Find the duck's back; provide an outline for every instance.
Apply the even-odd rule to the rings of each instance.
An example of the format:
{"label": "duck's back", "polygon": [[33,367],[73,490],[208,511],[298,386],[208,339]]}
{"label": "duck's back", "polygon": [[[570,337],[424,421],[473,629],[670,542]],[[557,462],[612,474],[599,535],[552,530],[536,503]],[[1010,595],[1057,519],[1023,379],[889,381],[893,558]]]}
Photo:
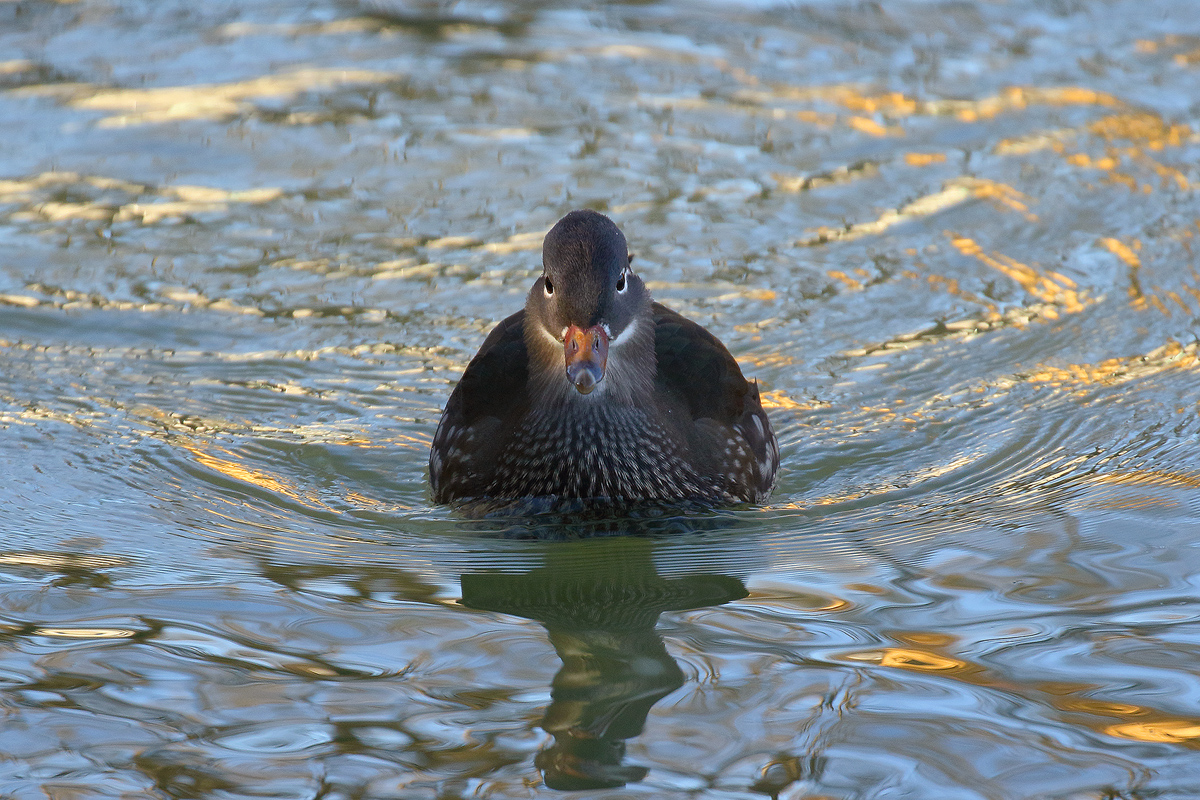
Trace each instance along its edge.
{"label": "duck's back", "polygon": [[528,356],[523,336],[524,310],[505,319],[492,330],[466,369],[447,402],[432,443],[429,462],[430,480],[434,501],[440,503],[485,497],[492,482],[496,465],[505,449],[511,447],[511,433],[528,412]]}
{"label": "duck's back", "polygon": [[769,495],[774,484],[779,463],[777,442],[761,402],[757,385],[746,380],[733,356],[719,339],[697,323],[658,303],[652,305],[655,324],[656,396],[672,399],[673,406],[686,415],[682,431],[688,438],[691,462],[707,481],[719,487],[729,500],[762,501]]}

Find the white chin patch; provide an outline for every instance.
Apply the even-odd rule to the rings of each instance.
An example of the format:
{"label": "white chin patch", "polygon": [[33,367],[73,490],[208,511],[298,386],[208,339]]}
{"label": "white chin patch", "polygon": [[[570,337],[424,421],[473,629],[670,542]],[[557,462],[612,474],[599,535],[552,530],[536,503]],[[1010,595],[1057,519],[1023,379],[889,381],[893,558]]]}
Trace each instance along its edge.
{"label": "white chin patch", "polygon": [[607,325],[604,326],[606,333],[609,333],[609,350],[618,348],[632,339],[636,334],[641,322],[635,319],[616,338],[612,338]]}
{"label": "white chin patch", "polygon": [[563,347],[564,340],[566,333],[566,329],[564,329],[563,336],[559,338],[555,338],[554,334],[548,330],[543,325],[537,329],[546,340],[546,341],[559,347]]}

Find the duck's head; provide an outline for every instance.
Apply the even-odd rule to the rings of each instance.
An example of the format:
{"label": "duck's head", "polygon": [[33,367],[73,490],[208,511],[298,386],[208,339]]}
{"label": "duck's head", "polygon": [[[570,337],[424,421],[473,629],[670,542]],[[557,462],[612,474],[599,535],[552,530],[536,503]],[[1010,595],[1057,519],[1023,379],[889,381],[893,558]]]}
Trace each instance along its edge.
{"label": "duck's head", "polygon": [[543,246],[543,274],[534,284],[526,301],[525,338],[530,350],[531,364],[544,373],[554,370],[582,396],[604,385],[605,376],[628,371],[653,374],[653,333],[650,323],[650,297],[642,280],[631,270],[626,240],[617,226],[608,217],[588,209],[568,213],[546,235]]}

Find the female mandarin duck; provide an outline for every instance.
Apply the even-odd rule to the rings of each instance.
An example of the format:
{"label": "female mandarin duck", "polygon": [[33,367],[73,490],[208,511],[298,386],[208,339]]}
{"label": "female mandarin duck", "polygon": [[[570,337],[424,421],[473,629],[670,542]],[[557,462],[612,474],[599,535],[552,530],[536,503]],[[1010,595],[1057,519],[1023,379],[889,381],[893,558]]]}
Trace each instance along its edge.
{"label": "female mandarin duck", "polygon": [[610,219],[591,210],[571,211],[550,230],[543,243],[543,274],[532,286],[523,309],[501,322],[487,337],[448,400],[433,441],[429,462],[433,499],[440,503],[542,498],[617,503],[697,501],[706,504],[765,501],[773,488],[779,463],[777,442],[755,385],[748,382],[724,344],[698,324],[651,300],[644,282],[631,270],[625,237]]}

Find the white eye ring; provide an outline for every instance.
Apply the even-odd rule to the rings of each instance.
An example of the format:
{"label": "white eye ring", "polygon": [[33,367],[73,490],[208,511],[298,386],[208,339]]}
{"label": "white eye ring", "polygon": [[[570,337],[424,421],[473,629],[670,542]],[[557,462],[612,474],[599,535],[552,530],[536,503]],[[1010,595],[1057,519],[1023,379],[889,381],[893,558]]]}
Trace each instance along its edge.
{"label": "white eye ring", "polygon": [[546,297],[551,297],[554,291],[552,282],[548,276],[545,276],[544,281],[544,293]]}
{"label": "white eye ring", "polygon": [[616,285],[616,291],[623,294],[626,290],[628,285],[627,278],[628,270],[626,270],[621,273]]}

